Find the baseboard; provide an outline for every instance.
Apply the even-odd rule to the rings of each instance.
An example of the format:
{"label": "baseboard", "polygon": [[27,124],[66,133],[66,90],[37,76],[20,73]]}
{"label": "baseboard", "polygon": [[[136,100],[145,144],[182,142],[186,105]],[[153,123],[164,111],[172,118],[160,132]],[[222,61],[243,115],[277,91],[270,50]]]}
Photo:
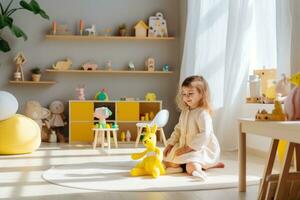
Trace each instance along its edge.
{"label": "baseboard", "polygon": [[250,147],[247,147],[247,153],[249,153],[255,156],[263,158],[267,158],[268,154],[268,152],[266,151],[261,150]]}

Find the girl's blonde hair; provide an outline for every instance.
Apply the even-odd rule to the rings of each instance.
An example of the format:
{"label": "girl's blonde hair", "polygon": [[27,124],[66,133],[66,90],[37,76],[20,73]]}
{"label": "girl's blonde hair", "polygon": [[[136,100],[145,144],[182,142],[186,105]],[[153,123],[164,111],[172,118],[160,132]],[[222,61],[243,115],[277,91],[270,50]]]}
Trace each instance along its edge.
{"label": "girl's blonde hair", "polygon": [[210,92],[209,87],[207,81],[202,77],[204,76],[189,76],[191,77],[187,77],[183,82],[181,86],[178,90],[177,97],[176,95],[176,100],[178,107],[181,111],[184,110],[188,109],[188,106],[183,102],[182,93],[182,88],[185,87],[195,87],[202,96],[202,98],[200,102],[199,103],[199,107],[201,107],[208,111],[211,115],[212,111],[210,99]]}

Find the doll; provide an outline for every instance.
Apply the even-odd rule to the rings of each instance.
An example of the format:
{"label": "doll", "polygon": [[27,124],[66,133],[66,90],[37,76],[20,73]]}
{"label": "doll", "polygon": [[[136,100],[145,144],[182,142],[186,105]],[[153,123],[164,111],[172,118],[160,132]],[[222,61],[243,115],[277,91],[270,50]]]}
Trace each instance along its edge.
{"label": "doll", "polygon": [[64,113],[64,106],[62,102],[60,101],[54,101],[50,104],[49,108],[51,112],[50,123],[50,125],[51,129],[55,131],[57,136],[58,142],[64,143],[65,141],[65,139],[62,133],[62,130],[65,125],[66,125]]}

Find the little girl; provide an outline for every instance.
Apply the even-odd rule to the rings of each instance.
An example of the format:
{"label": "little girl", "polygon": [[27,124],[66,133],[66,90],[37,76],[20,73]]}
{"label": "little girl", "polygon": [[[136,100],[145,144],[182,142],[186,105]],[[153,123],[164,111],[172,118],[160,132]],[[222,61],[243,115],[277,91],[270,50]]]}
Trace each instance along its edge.
{"label": "little girl", "polygon": [[206,80],[201,76],[190,76],[184,80],[177,96],[177,103],[182,112],[181,113],[178,124],[175,126],[174,131],[167,142],[167,146],[164,151],[164,156],[163,160],[167,173],[178,173],[183,171],[182,167],[185,167],[186,172],[190,175],[196,176],[205,180],[206,176],[202,169],[215,168],[220,168],[224,167],[224,164],[219,162],[220,152],[220,147],[217,139],[214,134],[211,116],[210,95],[208,84]]}

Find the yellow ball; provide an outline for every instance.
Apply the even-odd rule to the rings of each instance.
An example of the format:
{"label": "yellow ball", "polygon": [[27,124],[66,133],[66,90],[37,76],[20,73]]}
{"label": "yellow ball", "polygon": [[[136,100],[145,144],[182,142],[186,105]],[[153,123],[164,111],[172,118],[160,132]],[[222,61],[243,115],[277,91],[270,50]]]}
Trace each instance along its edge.
{"label": "yellow ball", "polygon": [[0,154],[21,154],[30,153],[36,150],[40,146],[41,142],[41,136],[40,129],[37,123],[31,119],[22,115],[17,114],[8,119],[0,121]]}

